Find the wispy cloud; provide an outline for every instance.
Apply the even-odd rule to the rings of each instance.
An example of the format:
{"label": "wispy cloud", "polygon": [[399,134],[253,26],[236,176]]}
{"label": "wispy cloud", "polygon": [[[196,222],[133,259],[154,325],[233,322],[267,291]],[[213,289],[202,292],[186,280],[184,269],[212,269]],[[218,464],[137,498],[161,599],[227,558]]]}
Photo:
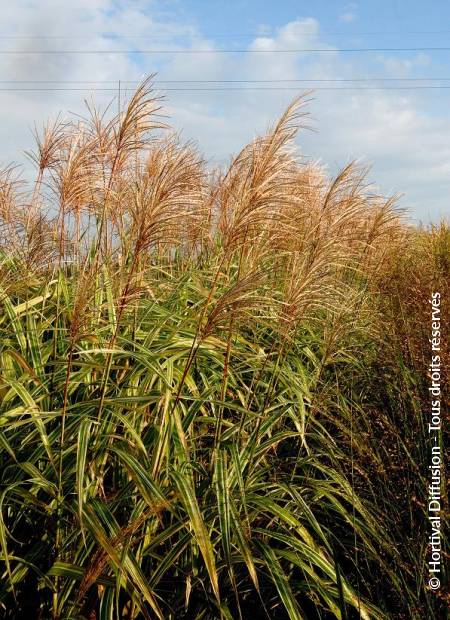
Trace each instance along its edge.
{"label": "wispy cloud", "polygon": [[356,2],[351,2],[344,7],[339,17],[339,21],[345,23],[351,23],[357,19],[357,13],[356,13],[358,6]]}
{"label": "wispy cloud", "polygon": [[339,17],[339,21],[346,23],[350,23],[356,20],[356,14],[352,11],[346,11],[342,13],[341,13]]}

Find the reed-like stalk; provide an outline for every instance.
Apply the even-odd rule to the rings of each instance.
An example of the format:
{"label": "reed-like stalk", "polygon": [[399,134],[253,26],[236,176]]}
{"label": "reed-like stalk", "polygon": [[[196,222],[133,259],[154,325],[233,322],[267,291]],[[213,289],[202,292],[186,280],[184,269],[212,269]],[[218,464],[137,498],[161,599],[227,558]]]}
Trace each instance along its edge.
{"label": "reed-like stalk", "polygon": [[[448,296],[450,237],[448,224],[418,230],[405,224],[393,198],[378,196],[367,182],[367,171],[353,162],[330,180],[320,166],[301,159],[294,143],[304,123],[304,98],[294,102],[275,125],[235,155],[227,169],[211,172],[192,144],[184,144],[159,120],[160,99],[153,94],[149,78],[116,114],[112,106],[102,114],[89,104],[88,119],[50,123],[37,140],[36,180],[27,190],[12,167],[0,172],[0,558],[4,570],[0,587],[1,618],[180,619],[207,620],[258,617],[274,620],[359,617],[364,619],[441,617],[446,602],[423,587],[426,489],[427,432],[422,409],[427,401],[427,325],[430,286]],[[447,518],[444,514],[443,545],[447,549]]]}

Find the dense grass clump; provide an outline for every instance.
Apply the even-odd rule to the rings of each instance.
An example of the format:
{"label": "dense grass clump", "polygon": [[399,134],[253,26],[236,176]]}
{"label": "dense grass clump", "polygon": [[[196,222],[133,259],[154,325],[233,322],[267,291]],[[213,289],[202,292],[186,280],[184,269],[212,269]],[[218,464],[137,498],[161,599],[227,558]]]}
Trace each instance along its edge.
{"label": "dense grass clump", "polygon": [[116,118],[90,110],[87,120],[50,125],[37,140],[35,186],[29,190],[9,168],[0,176],[0,407],[0,549],[3,573],[0,589],[1,618],[104,619],[212,619],[433,618],[445,613],[445,594],[428,593],[424,579],[427,559],[426,488],[428,441],[424,411],[427,401],[427,299],[434,286],[447,293],[450,258],[448,225],[422,231],[406,226],[392,199],[373,194],[362,169],[351,163],[332,179],[297,156],[292,143],[303,121],[302,100],[295,102],[268,133],[245,147],[224,171],[210,172],[192,145],[181,144],[159,120],[159,104],[146,81]]}

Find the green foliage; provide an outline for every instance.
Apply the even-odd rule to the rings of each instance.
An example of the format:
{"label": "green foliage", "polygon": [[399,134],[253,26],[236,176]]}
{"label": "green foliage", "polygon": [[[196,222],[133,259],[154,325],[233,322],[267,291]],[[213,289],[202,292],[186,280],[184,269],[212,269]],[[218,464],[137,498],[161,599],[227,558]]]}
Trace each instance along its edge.
{"label": "green foliage", "polygon": [[[221,399],[226,342],[220,332],[203,340],[177,394],[196,331],[197,311],[176,302],[169,291],[156,302],[141,300],[136,308],[124,315],[113,350],[108,346],[116,325],[110,319],[106,290],[100,297],[105,300],[87,334],[78,340],[68,368],[70,323],[76,274],[64,281],[64,298],[56,286],[50,298],[37,288],[30,292],[29,304],[13,296],[2,298],[4,306],[1,391],[2,458],[1,543],[6,572],[1,595],[4,606],[21,609],[31,587],[45,615],[50,613],[53,591],[56,598],[55,616],[64,618],[86,616],[100,604],[105,617],[203,617],[238,617],[254,606],[271,618],[308,618],[320,607],[339,619],[352,606],[365,618],[384,617],[370,602],[370,590],[364,586],[365,562],[378,567],[381,579],[391,578],[394,588],[404,592],[405,583],[395,565],[401,558],[393,552],[373,502],[359,497],[345,469],[346,447],[351,437],[356,460],[368,450],[354,418],[366,415],[361,404],[353,403],[343,377],[360,372],[361,364],[342,344],[316,383],[324,360],[324,327],[300,333],[280,360],[273,353],[277,338],[262,318],[248,329],[244,326],[232,336],[225,400]],[[194,296],[197,272],[169,279],[179,300]],[[64,444],[60,443],[62,409],[67,417]],[[216,443],[215,420],[222,410],[222,430]],[[62,457],[62,481],[58,479],[57,460]],[[67,404],[64,408],[64,389],[68,372]],[[363,354],[367,346],[361,333],[359,345]],[[99,418],[100,391],[104,390],[103,407]],[[102,380],[110,358],[108,381]]]}

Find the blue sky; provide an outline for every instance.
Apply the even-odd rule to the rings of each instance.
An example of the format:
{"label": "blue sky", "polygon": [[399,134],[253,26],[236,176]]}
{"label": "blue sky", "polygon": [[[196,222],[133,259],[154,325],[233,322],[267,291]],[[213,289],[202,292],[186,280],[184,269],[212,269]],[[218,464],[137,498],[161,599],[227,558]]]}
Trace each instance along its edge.
{"label": "blue sky", "polygon": [[[83,112],[83,98],[91,95],[102,107],[116,94],[98,88],[116,88],[117,81],[134,80],[157,71],[158,88],[166,95],[165,107],[173,126],[187,139],[197,139],[199,149],[215,164],[222,164],[248,140],[265,130],[295,95],[307,88],[315,88],[309,108],[311,114],[310,125],[317,131],[300,133],[298,143],[301,155],[319,161],[333,173],[353,158],[372,166],[369,177],[383,192],[404,194],[399,203],[417,220],[434,221],[450,213],[450,89],[435,87],[450,86],[450,51],[417,51],[339,52],[340,48],[450,47],[450,3],[439,0],[432,3],[377,0],[354,2],[327,0],[312,2],[203,1],[79,0],[73,4],[59,0],[26,0],[0,4],[0,49],[26,53],[1,55],[0,80],[36,80],[23,88],[82,88],[74,90],[0,92],[0,112],[9,122],[0,129],[0,162],[23,161],[21,151],[30,148],[33,122],[39,124],[58,113]],[[290,90],[201,91],[168,89],[205,87],[205,83],[163,83],[163,80],[223,80],[217,87],[281,86]],[[107,54],[45,54],[41,52],[70,49],[99,50]],[[326,53],[282,53],[278,51],[304,48],[329,49]],[[160,50],[206,50],[204,54],[158,54]],[[151,54],[111,54],[118,50],[152,50]],[[247,53],[217,54],[219,49],[243,50]],[[262,80],[259,84],[242,83],[230,84],[230,80]],[[444,78],[448,81],[411,81],[420,78]],[[435,86],[425,90],[405,86]],[[364,78],[365,82],[345,81]],[[304,80],[299,82],[273,80]]]}
{"label": "blue sky", "polygon": [[[268,1],[213,1],[192,0],[175,3],[190,20],[195,19],[198,25],[206,31],[225,32],[237,32],[236,27],[253,29],[265,24],[273,28],[280,27],[293,20],[307,16],[312,16],[319,20],[324,30],[335,32],[354,32],[393,31],[397,33],[401,31],[448,30],[450,26],[450,6],[448,2],[436,0],[432,3],[415,0],[406,1],[396,0],[365,0],[361,2],[342,2],[338,0],[316,0],[312,2],[299,2],[294,0]],[[397,40],[403,43],[415,37],[404,35]]]}

